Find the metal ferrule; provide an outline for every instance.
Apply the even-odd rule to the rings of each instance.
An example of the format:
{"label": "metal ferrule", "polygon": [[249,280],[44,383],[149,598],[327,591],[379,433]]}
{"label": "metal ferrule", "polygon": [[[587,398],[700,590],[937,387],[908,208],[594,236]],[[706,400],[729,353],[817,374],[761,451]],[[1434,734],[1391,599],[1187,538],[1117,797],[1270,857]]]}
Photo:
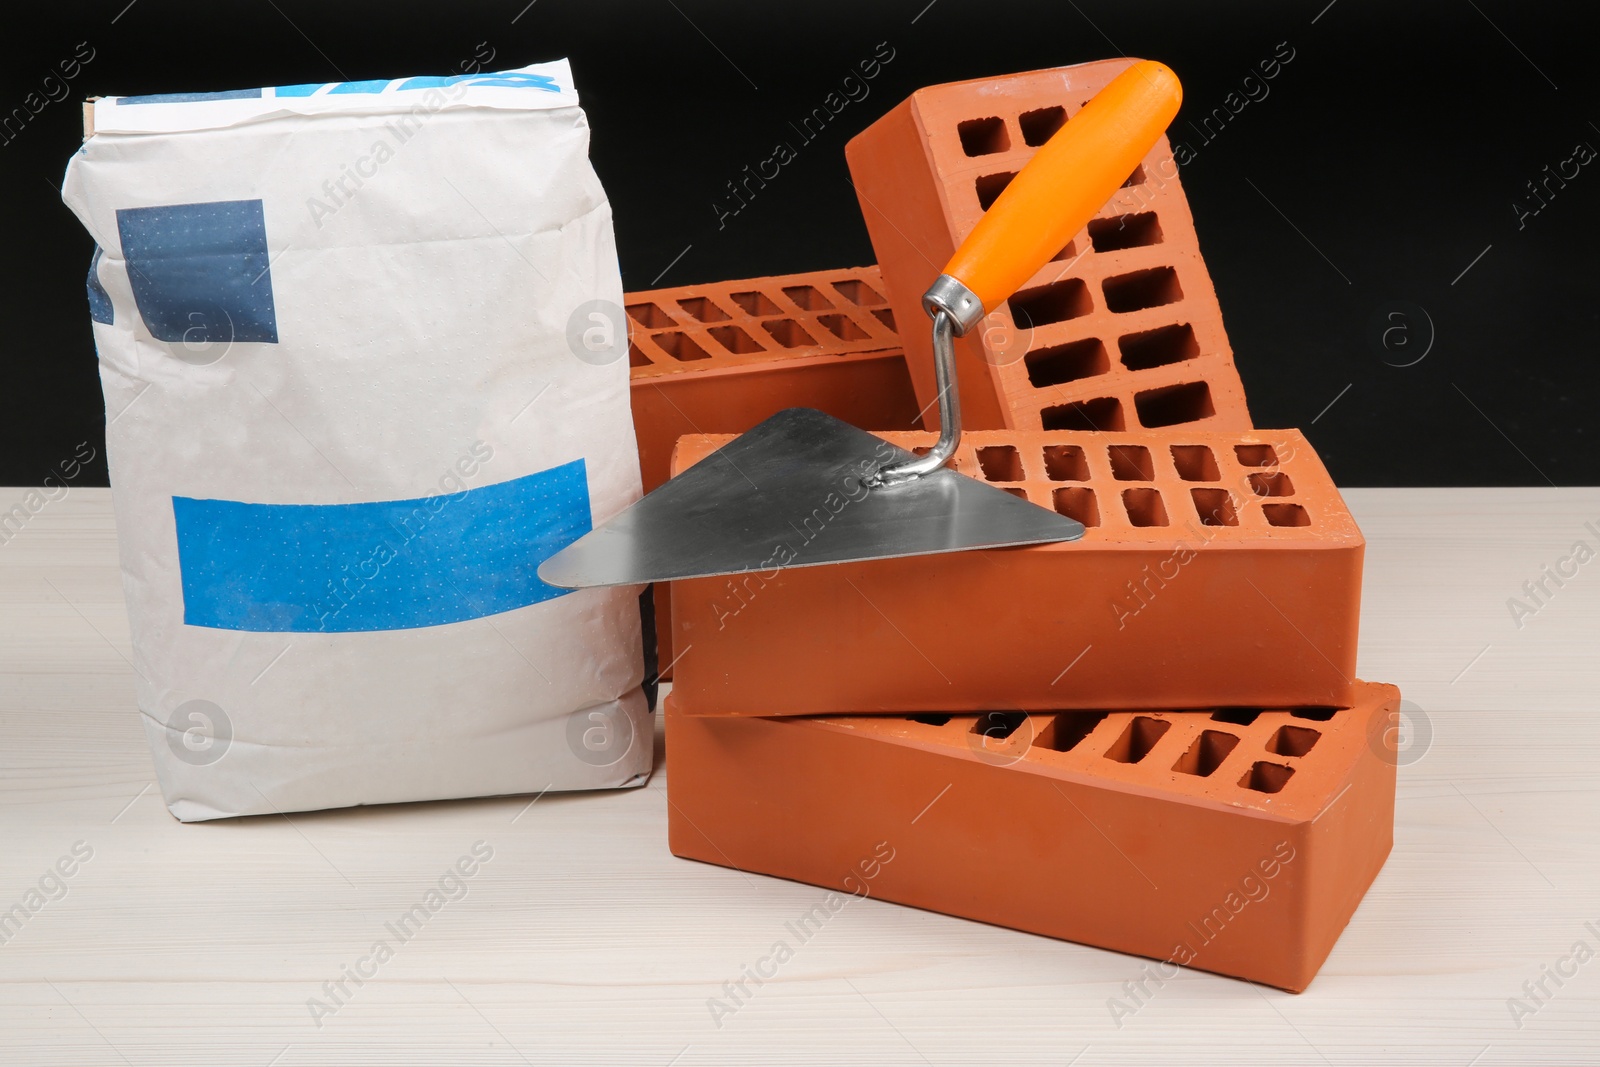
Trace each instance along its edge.
{"label": "metal ferrule", "polygon": [[943,311],[951,318],[954,336],[962,336],[982,319],[984,312],[982,303],[978,296],[963,283],[951,275],[941,274],[922,297],[922,305],[931,318],[937,311]]}

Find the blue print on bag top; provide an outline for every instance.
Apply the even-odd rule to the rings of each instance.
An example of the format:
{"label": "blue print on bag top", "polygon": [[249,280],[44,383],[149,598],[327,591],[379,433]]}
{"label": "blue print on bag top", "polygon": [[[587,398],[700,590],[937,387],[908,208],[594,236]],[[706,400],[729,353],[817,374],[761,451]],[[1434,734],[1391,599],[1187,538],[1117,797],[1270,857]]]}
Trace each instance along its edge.
{"label": "blue print on bag top", "polygon": [[123,255],[136,304],[147,329],[159,341],[190,344],[223,344],[233,341],[277,343],[278,336],[262,200],[254,199],[119,209],[116,214]]}
{"label": "blue print on bag top", "polygon": [[537,579],[538,565],[592,528],[585,462],[578,460],[506,482],[424,498],[344,504],[266,504],[173,497],[186,625],[257,632],[351,632],[407,629],[459,622],[513,610],[568,594]]}
{"label": "blue print on bag top", "polygon": [[448,76],[418,76],[396,82],[382,81],[367,81],[336,83],[315,83],[276,87],[272,92],[276,98],[302,98],[320,95],[371,94],[442,88],[459,85],[485,87],[527,88],[560,93],[561,86],[549,75],[514,71]]}
{"label": "blue print on bag top", "polygon": [[109,296],[98,276],[98,270],[102,257],[102,249],[97,244],[93,252],[86,282],[88,299],[92,320],[99,323],[110,325],[114,324],[114,309]]}
{"label": "blue print on bag top", "polygon": [[259,99],[263,94],[262,89],[257,89],[208,92],[193,92],[140,95],[114,98],[118,106],[135,105],[202,102],[214,100]]}

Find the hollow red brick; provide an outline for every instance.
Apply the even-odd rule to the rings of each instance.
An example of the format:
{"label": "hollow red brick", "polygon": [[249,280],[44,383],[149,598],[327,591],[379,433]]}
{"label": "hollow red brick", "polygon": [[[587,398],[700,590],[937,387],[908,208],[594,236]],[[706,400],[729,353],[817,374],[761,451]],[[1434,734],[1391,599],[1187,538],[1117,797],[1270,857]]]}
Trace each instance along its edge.
{"label": "hollow red brick", "polygon": [[[1163,137],[1112,201],[1013,298],[956,345],[966,425],[973,428],[1128,430],[1166,426],[1243,429],[1251,426],[1243,390],[1170,147]],[[929,87],[918,91],[850,141],[845,155],[901,333],[920,403],[930,405],[936,396],[929,331],[919,298],[999,191],[1056,127],[1134,60],[1121,59]]]}
{"label": "hollow red brick", "polygon": [[692,433],[742,433],[778,411],[793,406],[812,406],[867,430],[918,429],[919,413],[877,267],[863,267],[696,285],[628,293],[625,298],[630,330],[631,394],[646,493],[667,479],[672,449],[679,436]]}
{"label": "hollow red brick", "polygon": [[[869,431],[920,427],[919,410],[877,268],[870,266],[635,292],[624,297],[630,328],[631,399],[645,492],[667,480],[675,440],[684,433],[744,433],[777,411],[796,406],[813,407]],[[656,589],[658,659],[664,678],[671,677],[670,592],[664,584]]]}
{"label": "hollow red brick", "polygon": [[[953,460],[955,469],[1077,518],[1088,528],[1079,542],[830,565],[673,582],[673,640],[680,654],[675,678],[698,714],[763,716],[1094,708],[1161,709],[1231,705],[1276,707],[1343,703],[1354,675],[1364,539],[1323,466],[1299,431],[1169,431],[1110,434],[1006,430],[968,433]],[[806,537],[827,538],[830,514],[819,501],[794,501],[795,554],[803,560]],[[689,436],[680,440],[674,468],[681,471],[728,439]],[[904,449],[930,446],[934,434],[883,434]]]}
{"label": "hollow red brick", "polygon": [[1300,992],[1312,981],[1391,850],[1395,788],[1391,727],[1400,695],[1392,685],[1356,683],[1345,706],[1293,711],[1231,708],[1216,712],[1056,712],[1041,714],[796,719],[693,716],[693,695],[677,688],[666,700],[669,842],[675,855],[861,895],[1151,958],[1130,979],[1145,982],[1143,994],[1120,1004],[1125,1014],[1188,966]]}

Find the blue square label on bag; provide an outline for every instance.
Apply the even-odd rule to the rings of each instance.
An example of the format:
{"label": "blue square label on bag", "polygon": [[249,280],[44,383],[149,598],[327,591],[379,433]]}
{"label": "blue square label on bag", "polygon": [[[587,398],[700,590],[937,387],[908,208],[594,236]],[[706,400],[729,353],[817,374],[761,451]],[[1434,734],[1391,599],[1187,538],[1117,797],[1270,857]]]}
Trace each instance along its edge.
{"label": "blue square label on bag", "polygon": [[277,343],[278,337],[262,200],[256,199],[118,209],[118,228],[133,295],[141,317],[153,337],[159,341],[192,345],[223,344],[235,341]]}

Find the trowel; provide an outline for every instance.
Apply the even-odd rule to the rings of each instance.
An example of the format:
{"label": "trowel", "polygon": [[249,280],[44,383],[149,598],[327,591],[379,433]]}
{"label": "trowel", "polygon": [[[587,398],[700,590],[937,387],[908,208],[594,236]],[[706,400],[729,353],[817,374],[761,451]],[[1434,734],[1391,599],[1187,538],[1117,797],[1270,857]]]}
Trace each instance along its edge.
{"label": "trowel", "polygon": [[953,339],[964,335],[1050,261],[1110,198],[1148,153],[1177,112],[1182,92],[1176,76],[1161,63],[1140,61],[1115,78],[1044,144],[995,200],[921,299],[932,329],[940,423],[938,442],[920,456],[819,411],[799,407],[778,412],[541,563],[539,579],[560,589],[628,585],[797,567],[1078,540],[1084,533],[1081,523],[950,469],[962,433]]}

